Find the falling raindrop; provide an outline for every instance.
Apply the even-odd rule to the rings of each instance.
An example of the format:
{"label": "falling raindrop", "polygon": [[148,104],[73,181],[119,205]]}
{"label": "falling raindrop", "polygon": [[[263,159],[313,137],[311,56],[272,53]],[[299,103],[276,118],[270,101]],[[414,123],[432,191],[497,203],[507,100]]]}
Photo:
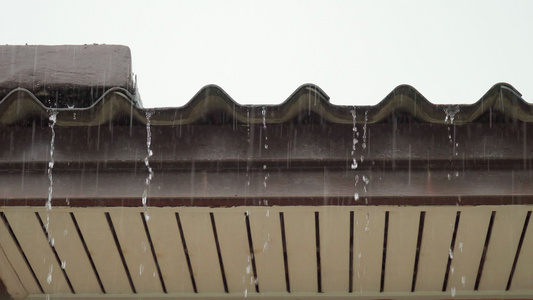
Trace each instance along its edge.
{"label": "falling raindrop", "polygon": [[449,255],[450,259],[453,259],[453,250],[451,249],[449,249]]}
{"label": "falling raindrop", "polygon": [[464,274],[461,278],[461,282],[464,288],[466,285],[466,277]]}
{"label": "falling raindrop", "polygon": [[54,265],[50,265],[49,270],[47,277],[47,283],[50,284],[51,284],[52,280],[53,266]]}
{"label": "falling raindrop", "polygon": [[66,261],[62,261],[61,264],[61,268],[64,269],[66,268]]}
{"label": "falling raindrop", "polygon": [[457,288],[453,287],[451,289],[451,296],[454,297],[455,297],[456,293],[456,289]]}
{"label": "falling raindrop", "polygon": [[147,249],[147,246],[145,242],[143,242],[145,241],[141,242],[141,248],[143,253],[145,253]]}
{"label": "falling raindrop", "polygon": [[142,275],[144,271],[144,266],[142,263],[139,267],[139,275]]}

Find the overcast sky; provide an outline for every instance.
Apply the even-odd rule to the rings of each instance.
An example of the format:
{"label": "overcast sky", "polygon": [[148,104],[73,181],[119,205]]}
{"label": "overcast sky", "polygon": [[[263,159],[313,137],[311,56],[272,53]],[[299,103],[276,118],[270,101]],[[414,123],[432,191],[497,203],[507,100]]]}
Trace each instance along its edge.
{"label": "overcast sky", "polygon": [[276,104],[282,102],[301,84],[314,83],[321,87],[335,104],[377,104],[398,84],[411,84],[433,103],[474,103],[496,82],[508,82],[521,92],[525,100],[533,103],[533,1],[285,1],[107,1],[9,1],[2,2],[3,15],[0,19],[0,42],[4,44],[84,44],[92,43],[123,44],[132,48],[133,70],[137,75],[140,92],[145,107],[181,106],[187,102],[206,84],[218,84],[240,104]]}

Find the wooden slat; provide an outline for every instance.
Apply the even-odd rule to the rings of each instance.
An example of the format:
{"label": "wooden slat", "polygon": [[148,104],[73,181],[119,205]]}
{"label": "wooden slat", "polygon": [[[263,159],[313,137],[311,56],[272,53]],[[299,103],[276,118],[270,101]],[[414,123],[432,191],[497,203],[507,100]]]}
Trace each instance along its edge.
{"label": "wooden slat", "polygon": [[217,251],[210,218],[209,210],[193,210],[183,209],[178,211],[180,218],[186,242],[198,293],[223,293],[224,289]]}
{"label": "wooden slat", "polygon": [[75,210],[74,214],[95,265],[97,271],[100,277],[106,293],[113,294],[133,293],[124,268],[103,210],[86,208],[80,208]]}
{"label": "wooden slat", "polygon": [[[0,219],[0,244],[3,251],[8,262],[16,272],[16,276],[21,281],[23,285],[25,290],[30,294],[36,294],[41,293],[37,283],[34,278],[23,257],[20,253],[17,246],[11,237],[9,232],[5,226],[3,221]],[[8,289],[11,289],[7,282],[5,282]],[[1,265],[0,268],[5,269],[1,267]]]}
{"label": "wooden slat", "polygon": [[150,219],[147,223],[158,260],[164,280],[166,288],[168,293],[172,293],[193,292],[192,284],[177,223],[174,211],[161,208],[149,208]]}
{"label": "wooden slat", "polygon": [[420,214],[419,210],[415,209],[408,209],[401,208],[390,211],[389,216],[386,263],[385,272],[384,292],[407,292],[411,291],[414,266],[418,234]]}
{"label": "wooden slat", "polygon": [[350,211],[343,207],[325,207],[320,209],[319,220],[320,218],[320,247],[321,263],[322,289],[324,292],[335,291],[341,291],[346,292],[349,288],[349,269],[350,215]]}
{"label": "wooden slat", "polygon": [[255,293],[255,281],[252,264],[246,226],[244,210],[240,209],[217,209],[214,213],[214,217],[216,222],[218,237],[222,258],[224,264],[227,283],[229,293],[246,293],[246,295]]}
{"label": "wooden slat", "polygon": [[505,290],[507,285],[508,280],[520,238],[524,222],[527,212],[526,210],[518,210],[513,207],[500,207],[495,216],[489,245],[487,251],[484,267],[479,286],[479,290]]}
{"label": "wooden slat", "polygon": [[[45,293],[72,293],[60,267],[51,249],[47,239],[44,234],[41,226],[34,212],[26,210],[18,212],[10,211],[4,213],[9,222],[25,254],[42,286]],[[48,284],[49,275],[51,273],[51,280]]]}
{"label": "wooden slat", "polygon": [[476,278],[490,220],[491,214],[491,209],[483,207],[463,207],[461,210],[461,215],[456,238],[454,255],[450,267],[447,288],[447,292],[454,288],[458,291],[466,291],[474,289]]}
{"label": "wooden slat", "polygon": [[286,236],[289,275],[291,292],[318,292],[317,277],[316,243],[315,232],[315,214],[313,210],[303,208],[298,210],[284,211],[284,220]]}
{"label": "wooden slat", "polygon": [[137,293],[154,293],[163,292],[162,287],[158,272],[153,258],[140,212],[134,209],[120,209],[118,210],[111,210],[110,213],[116,233],[118,238]]}
{"label": "wooden slat", "polygon": [[[65,270],[68,275],[72,285],[76,293],[100,293],[101,290],[96,277],[81,241],[68,211],[64,209],[55,209],[50,213],[49,224],[49,234],[54,240],[54,246],[58,254],[65,266]],[[46,221],[46,212],[40,212],[41,220]]]}
{"label": "wooden slat", "polygon": [[[533,221],[531,216],[529,222],[524,238],[522,246],[513,277],[510,288],[511,291],[531,290],[533,285]],[[528,210],[525,207],[524,210]]]}
{"label": "wooden slat", "polygon": [[18,277],[13,267],[8,260],[3,248],[2,249],[2,244],[0,241],[0,279],[11,296],[13,298],[25,298],[28,294],[22,283]]}
{"label": "wooden slat", "polygon": [[279,212],[279,208],[269,207],[262,209],[252,208],[249,219],[252,238],[254,245],[254,253],[260,289],[260,293],[277,292],[286,292],[285,274]]}
{"label": "wooden slat", "polygon": [[446,271],[452,237],[454,229],[457,210],[455,207],[439,207],[437,208],[430,208],[426,211],[418,267],[415,290],[416,292],[423,291],[441,291]]}
{"label": "wooden slat", "polygon": [[371,208],[359,208],[354,211],[354,235],[353,258],[353,292],[380,292],[382,264],[383,242],[385,217],[385,211]]}

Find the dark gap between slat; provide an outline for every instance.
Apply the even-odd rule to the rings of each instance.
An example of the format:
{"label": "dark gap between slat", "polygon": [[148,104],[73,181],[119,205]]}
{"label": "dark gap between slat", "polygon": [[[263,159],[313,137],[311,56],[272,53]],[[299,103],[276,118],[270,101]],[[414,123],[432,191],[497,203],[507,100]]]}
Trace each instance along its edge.
{"label": "dark gap between slat", "polygon": [[3,212],[0,212],[0,216],[2,219],[5,226],[9,232],[18,249],[24,260],[41,292],[42,293],[44,294],[44,291],[39,281],[24,252],[9,223]]}
{"label": "dark gap between slat", "polygon": [[198,293],[191,262],[190,259],[187,246],[180,219],[179,214],[177,211],[175,214],[179,231],[184,251],[189,271],[192,285],[193,287],[194,293]]}
{"label": "dark gap between slat", "polygon": [[144,212],[140,213],[142,219],[145,231],[152,254],[157,270],[162,288],[163,292],[167,293],[166,287],[164,281],[160,267],[155,250],[151,237],[147,224]]}
{"label": "dark gap between slat", "polygon": [[137,293],[128,267],[125,260],[116,232],[111,218],[109,212],[105,212],[105,215],[111,232],[113,237],[119,254],[124,268],[133,293]]}
{"label": "dark gap between slat", "polygon": [[387,244],[388,235],[389,211],[386,211],[385,214],[384,236],[383,245],[382,266],[381,278],[380,287],[380,292],[384,291],[385,276],[386,264]]}
{"label": "dark gap between slat", "polygon": [[527,215],[526,216],[519,242],[515,256],[510,274],[506,288],[506,292],[510,289],[515,270],[519,257],[523,243],[524,238],[527,231],[529,222],[531,215],[531,211],[528,211]]}
{"label": "dark gap between slat", "polygon": [[291,292],[290,285],[289,274],[288,259],[286,243],[285,229],[284,222],[284,214],[285,213],[281,212],[279,213],[280,217],[280,223],[281,231],[282,243],[284,260],[285,274],[286,285],[287,291],[289,294]]}
{"label": "dark gap between slat", "polygon": [[487,251],[489,245],[493,224],[496,213],[496,211],[492,211],[492,212],[488,228],[484,246],[483,251],[480,262],[478,271],[474,290],[476,291],[478,290],[482,274]]}
{"label": "dark gap between slat", "polygon": [[72,293],[75,294],[74,288],[73,287],[67,274],[65,269],[61,268],[62,262],[55,248],[52,244],[50,239],[51,239],[43,222],[38,212],[35,212],[35,215],[39,223],[51,249],[56,259],[57,263],[58,263],[66,281]]}
{"label": "dark gap between slat", "polygon": [[97,271],[96,267],[89,250],[85,240],[82,234],[76,219],[73,212],[70,212],[70,215],[76,229],[78,235],[81,241],[87,256],[89,260],[94,273],[96,277],[102,293],[105,294],[106,292],[100,277]]}
{"label": "dark gap between slat", "polygon": [[320,246],[320,225],[319,221],[320,217],[319,216],[319,212],[315,212],[315,229],[316,249],[317,273],[317,289],[318,293],[322,293],[321,267]]}
{"label": "dark gap between slat", "polygon": [[[457,233],[459,225],[461,213],[459,210],[456,214],[454,229],[452,236],[450,247],[451,253],[452,251],[453,254],[455,245]],[[450,267],[451,269],[452,256],[448,255],[448,259],[446,269],[442,290],[444,293],[447,289],[447,286],[448,282]]]}
{"label": "dark gap between slat", "polygon": [[412,284],[411,292],[415,291],[418,270],[419,258],[422,240],[423,237],[424,225],[426,211],[422,211],[420,212],[419,223],[418,236],[417,241],[415,259]]}
{"label": "dark gap between slat", "polygon": [[225,293],[229,293],[224,267],[218,238],[214,216],[214,215],[211,211],[210,215],[212,227],[213,232],[217,251],[219,262],[222,277]]}
{"label": "dark gap between slat", "polygon": [[249,218],[249,214],[245,211],[245,220],[247,232],[251,261],[252,266],[253,270],[255,287],[256,292],[259,293],[259,288],[257,272],[255,260],[254,250],[252,237]]}
{"label": "dark gap between slat", "polygon": [[350,230],[349,251],[349,293],[353,293],[353,258],[354,238],[354,213],[352,210],[350,213]]}

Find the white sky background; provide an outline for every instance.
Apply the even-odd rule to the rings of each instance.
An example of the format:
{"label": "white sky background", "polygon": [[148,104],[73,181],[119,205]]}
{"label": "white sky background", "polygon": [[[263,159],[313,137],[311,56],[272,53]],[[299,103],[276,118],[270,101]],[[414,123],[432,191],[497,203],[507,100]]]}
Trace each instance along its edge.
{"label": "white sky background", "polygon": [[122,44],[131,47],[134,71],[137,75],[140,92],[145,107],[183,106],[206,84],[217,84],[240,104],[279,104],[303,83],[316,83],[330,96],[332,103],[349,105],[376,104],[399,84],[411,84],[433,103],[474,103],[496,82],[508,82],[521,92],[526,101],[533,103],[533,1],[264,1],[119,1],[97,0],[83,2],[77,1],[8,1],[2,3],[3,16],[0,20],[0,44],[88,44],[93,43]]}

